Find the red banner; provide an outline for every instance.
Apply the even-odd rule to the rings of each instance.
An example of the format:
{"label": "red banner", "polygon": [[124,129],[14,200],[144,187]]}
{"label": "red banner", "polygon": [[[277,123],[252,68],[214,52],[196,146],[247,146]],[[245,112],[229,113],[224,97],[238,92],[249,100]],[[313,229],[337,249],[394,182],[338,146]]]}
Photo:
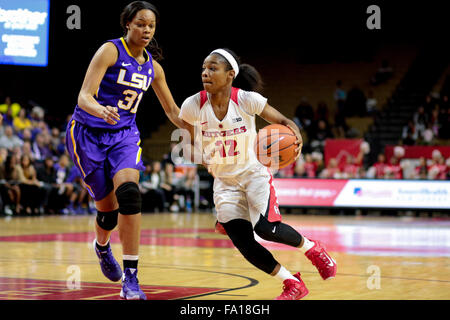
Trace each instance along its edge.
{"label": "red banner", "polygon": [[[435,150],[439,150],[444,158],[447,159],[450,155],[450,146],[402,146],[406,152],[402,158],[413,159],[417,159],[421,157],[424,157],[428,159],[432,159],[432,152]],[[393,155],[395,146],[393,145],[387,145],[385,148],[385,155],[388,162]]]}
{"label": "red banner", "polygon": [[324,158],[326,167],[330,159],[334,157],[337,161],[339,168],[345,165],[346,159],[349,154],[356,158],[360,151],[360,146],[363,141],[362,139],[328,139],[325,141],[324,154]]}

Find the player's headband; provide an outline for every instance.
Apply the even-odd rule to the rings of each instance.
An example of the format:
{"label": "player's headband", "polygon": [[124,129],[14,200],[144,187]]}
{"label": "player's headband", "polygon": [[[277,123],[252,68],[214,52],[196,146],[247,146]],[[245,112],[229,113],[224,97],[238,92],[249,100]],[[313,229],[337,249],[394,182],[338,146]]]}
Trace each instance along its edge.
{"label": "player's headband", "polygon": [[236,78],[239,72],[239,67],[237,62],[233,56],[228,52],[225,50],[221,49],[217,49],[213,51],[209,54],[217,53],[224,57],[230,64],[235,72],[235,74],[234,78]]}

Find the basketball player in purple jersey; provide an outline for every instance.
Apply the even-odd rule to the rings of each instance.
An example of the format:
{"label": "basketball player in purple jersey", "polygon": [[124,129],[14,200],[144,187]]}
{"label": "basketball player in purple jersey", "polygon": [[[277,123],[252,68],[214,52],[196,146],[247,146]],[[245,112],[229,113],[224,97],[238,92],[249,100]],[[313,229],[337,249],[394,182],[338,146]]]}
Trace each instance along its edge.
{"label": "basketball player in purple jersey", "polygon": [[[121,299],[147,299],[144,293],[139,286],[137,276],[141,215],[141,195],[138,188],[139,178],[139,171],[144,169],[141,158],[140,135],[135,120],[138,107],[144,94],[151,85],[170,120],[180,127],[181,121],[178,117],[179,109],[176,105],[167,85],[163,69],[157,61],[161,56],[161,51],[153,39],[159,15],[157,10],[152,4],[142,1],[135,1],[126,6],[121,15],[121,24],[125,33],[123,37],[108,41],[100,47],[90,62],[72,118],[67,128],[66,145],[72,159],[80,171],[86,188],[94,199],[98,211],[95,226],[96,236],[94,246],[103,274],[112,281],[122,281]],[[109,242],[110,234],[118,224],[123,256],[123,274],[119,264],[112,255]]]}

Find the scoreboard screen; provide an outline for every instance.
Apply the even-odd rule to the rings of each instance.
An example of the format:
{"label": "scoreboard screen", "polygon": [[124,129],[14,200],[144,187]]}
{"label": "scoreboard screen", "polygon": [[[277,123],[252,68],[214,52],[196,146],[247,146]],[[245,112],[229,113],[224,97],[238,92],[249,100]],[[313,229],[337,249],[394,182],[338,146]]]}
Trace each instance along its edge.
{"label": "scoreboard screen", "polygon": [[50,0],[0,0],[0,64],[15,65],[38,66],[45,67],[48,63],[48,48],[49,26],[49,5]]}

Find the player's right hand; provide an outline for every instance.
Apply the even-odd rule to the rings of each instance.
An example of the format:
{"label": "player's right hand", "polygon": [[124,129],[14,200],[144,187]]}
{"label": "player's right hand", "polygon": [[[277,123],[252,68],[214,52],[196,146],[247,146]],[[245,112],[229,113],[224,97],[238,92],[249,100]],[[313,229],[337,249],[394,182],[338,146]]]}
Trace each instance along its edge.
{"label": "player's right hand", "polygon": [[109,124],[114,125],[120,120],[120,116],[118,113],[118,109],[117,107],[105,106],[104,108],[103,106],[100,114],[102,119]]}

